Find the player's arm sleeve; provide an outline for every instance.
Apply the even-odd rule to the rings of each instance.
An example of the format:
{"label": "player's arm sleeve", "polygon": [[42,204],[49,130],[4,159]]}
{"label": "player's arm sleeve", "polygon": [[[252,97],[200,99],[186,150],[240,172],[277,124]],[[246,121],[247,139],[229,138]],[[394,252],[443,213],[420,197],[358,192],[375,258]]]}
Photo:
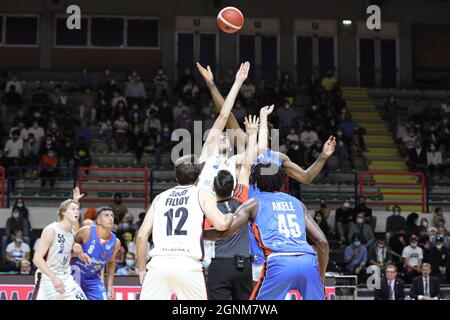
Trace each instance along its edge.
{"label": "player's arm sleeve", "polygon": [[205,230],[204,235],[205,239],[210,240],[220,240],[225,239],[230,236],[237,232],[245,223],[247,223],[257,207],[258,203],[255,199],[250,199],[244,203],[237,209],[235,215],[234,213],[234,218],[231,225],[229,229],[225,231],[214,230],[214,229],[209,230]]}
{"label": "player's arm sleeve", "polygon": [[249,187],[246,185],[242,184],[238,184],[235,188],[233,194],[233,198],[241,203],[243,203],[247,201],[249,196]]}
{"label": "player's arm sleeve", "polygon": [[323,279],[324,279],[329,258],[329,245],[327,240],[325,236],[320,228],[314,220],[309,214],[306,207],[302,202],[302,206],[304,211],[307,235],[312,242],[317,253],[318,258],[319,262],[319,268]]}

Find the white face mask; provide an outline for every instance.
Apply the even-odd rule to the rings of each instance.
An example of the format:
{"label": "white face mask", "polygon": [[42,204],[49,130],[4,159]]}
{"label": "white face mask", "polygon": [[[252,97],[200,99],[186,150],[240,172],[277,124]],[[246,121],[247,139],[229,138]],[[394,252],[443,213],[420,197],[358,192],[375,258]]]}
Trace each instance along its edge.
{"label": "white face mask", "polygon": [[353,245],[354,243],[354,246],[360,246],[361,244],[361,242],[359,241],[354,241]]}
{"label": "white face mask", "polygon": [[350,204],[346,202],[346,203],[343,204],[343,207],[346,208],[350,208]]}
{"label": "white face mask", "polygon": [[416,248],[417,246],[417,242],[411,242],[410,244],[412,248]]}
{"label": "white face mask", "polygon": [[439,244],[436,244],[436,247],[438,250],[442,249],[443,245],[441,244],[437,245]]}
{"label": "white face mask", "polygon": [[356,219],[357,224],[363,224],[364,220],[363,218],[360,218]]}
{"label": "white face mask", "polygon": [[126,264],[129,268],[130,267],[134,266],[134,260],[132,259],[126,259]]}

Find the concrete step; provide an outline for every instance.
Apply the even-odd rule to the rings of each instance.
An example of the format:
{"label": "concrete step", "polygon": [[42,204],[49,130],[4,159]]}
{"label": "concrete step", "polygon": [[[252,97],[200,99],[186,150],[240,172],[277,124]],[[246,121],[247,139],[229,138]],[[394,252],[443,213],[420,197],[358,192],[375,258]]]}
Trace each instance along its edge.
{"label": "concrete step", "polygon": [[[393,147],[389,147],[385,148],[370,148],[368,153],[367,151],[367,156],[373,156],[375,155],[380,156],[384,156],[399,157],[399,153],[397,148]],[[366,152],[364,155],[366,156]]]}
{"label": "concrete step", "polygon": [[372,176],[374,181],[379,182],[403,182],[410,183],[415,181],[415,179],[413,176],[407,175],[393,175],[379,174],[375,174]]}
{"label": "concrete step", "polygon": [[365,143],[369,145],[373,143],[374,144],[385,144],[387,148],[388,147],[391,147],[395,145],[393,139],[392,141],[392,137],[388,135],[367,135],[363,138],[365,138]]}
{"label": "concrete step", "polygon": [[378,161],[373,161],[369,166],[369,170],[374,171],[407,171],[407,167],[405,163],[402,161],[380,161],[376,160]]}

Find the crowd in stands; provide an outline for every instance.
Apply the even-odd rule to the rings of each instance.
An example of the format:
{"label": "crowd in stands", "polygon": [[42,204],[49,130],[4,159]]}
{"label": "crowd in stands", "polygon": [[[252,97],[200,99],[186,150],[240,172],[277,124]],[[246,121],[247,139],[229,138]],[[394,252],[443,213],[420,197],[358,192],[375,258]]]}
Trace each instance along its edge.
{"label": "crowd in stands", "polygon": [[433,108],[428,105],[430,101],[425,100],[420,96],[415,96],[413,100],[408,101],[408,105],[402,108],[394,95],[387,99],[382,108],[384,119],[389,121],[391,130],[395,135],[395,139],[398,145],[400,153],[406,160],[410,170],[416,172],[422,172],[432,177],[431,182],[441,181],[448,172],[449,168],[445,161],[450,155],[450,126],[449,122],[450,110],[450,97],[437,108]]}
{"label": "crowd in stands", "polygon": [[341,207],[337,208],[335,212],[335,227],[332,231],[328,223],[329,211],[326,203],[322,201],[319,208],[315,213],[314,218],[328,239],[336,239],[340,245],[345,246],[343,254],[343,264],[340,271],[349,274],[354,274],[358,276],[358,282],[363,283],[369,276],[366,271],[369,266],[374,265],[378,266],[381,272],[385,273],[387,265],[394,265],[399,276],[408,284],[421,273],[421,267],[423,263],[430,263],[431,275],[435,276],[441,284],[450,283],[450,236],[445,227],[446,221],[441,207],[437,207],[430,218],[419,218],[418,214],[413,212],[404,217],[399,206],[394,206],[392,215],[387,218],[385,232],[375,234],[376,220],[372,214],[372,210],[365,205],[365,200],[361,197],[357,206],[352,207],[350,199],[346,199]]}

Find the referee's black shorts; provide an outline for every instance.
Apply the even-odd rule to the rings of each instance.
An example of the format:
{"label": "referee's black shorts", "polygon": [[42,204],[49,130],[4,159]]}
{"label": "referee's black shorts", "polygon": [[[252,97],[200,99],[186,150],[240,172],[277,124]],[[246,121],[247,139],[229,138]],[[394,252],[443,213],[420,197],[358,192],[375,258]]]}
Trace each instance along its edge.
{"label": "referee's black shorts", "polygon": [[213,258],[208,269],[208,275],[206,285],[207,286],[208,300],[249,300],[253,288],[252,273],[252,263],[251,258],[244,258],[243,269],[238,269],[235,258]]}

